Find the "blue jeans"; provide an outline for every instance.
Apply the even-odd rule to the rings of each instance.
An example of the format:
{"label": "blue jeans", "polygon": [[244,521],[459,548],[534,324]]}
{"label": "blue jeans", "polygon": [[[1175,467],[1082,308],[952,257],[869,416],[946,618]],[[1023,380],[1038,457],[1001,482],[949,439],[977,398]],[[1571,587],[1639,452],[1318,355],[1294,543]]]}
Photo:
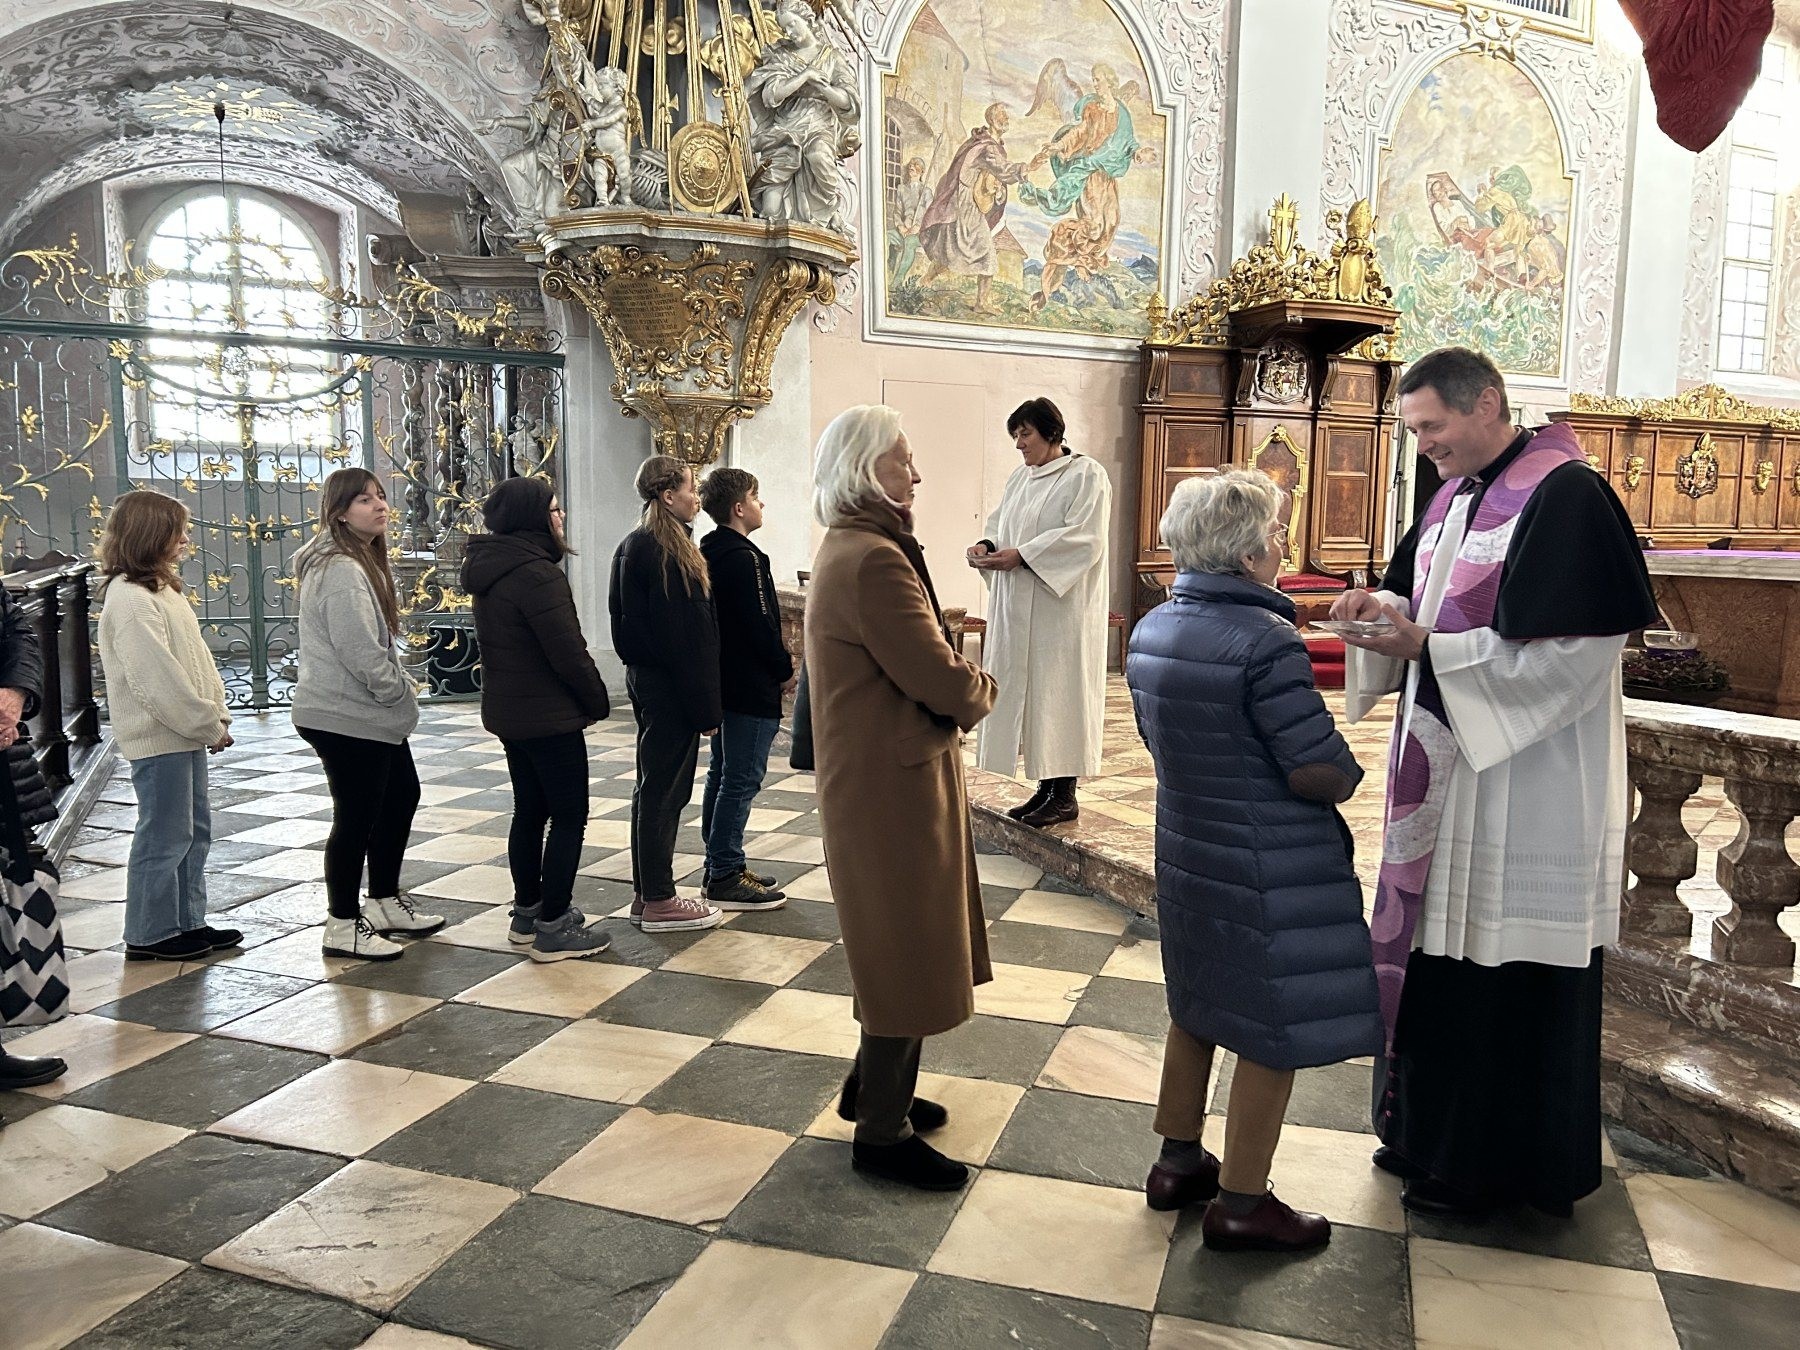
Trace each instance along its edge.
{"label": "blue jeans", "polygon": [[205,926],[207,907],[205,867],[212,837],[205,749],[153,756],[131,762],[130,769],[139,812],[128,863],[124,936],[129,946],[151,945]]}
{"label": "blue jeans", "polygon": [[752,804],[764,781],[771,745],[780,725],[779,719],[724,712],[720,730],[712,739],[710,761],[703,797],[701,829],[706,848],[706,875],[710,878],[731,878],[745,870],[744,833]]}

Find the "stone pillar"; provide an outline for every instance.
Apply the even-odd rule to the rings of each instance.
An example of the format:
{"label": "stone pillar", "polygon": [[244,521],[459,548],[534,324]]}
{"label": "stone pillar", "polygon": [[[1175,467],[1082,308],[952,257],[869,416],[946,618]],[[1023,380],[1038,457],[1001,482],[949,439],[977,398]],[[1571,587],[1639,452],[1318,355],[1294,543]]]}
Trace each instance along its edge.
{"label": "stone pillar", "polygon": [[1300,239],[1311,247],[1322,234],[1323,126],[1329,50],[1329,0],[1257,0],[1234,5],[1225,140],[1230,156],[1227,176],[1229,244],[1222,266],[1266,239],[1270,205],[1285,192],[1300,206]]}
{"label": "stone pillar", "polygon": [[565,335],[566,354],[562,459],[562,479],[570,541],[577,551],[569,560],[569,574],[582,629],[616,703],[623,702],[623,667],[612,652],[607,603],[610,563],[617,544],[637,524],[641,509],[633,486],[637,468],[653,451],[651,430],[644,420],[624,417],[609,390],[615,374],[604,342],[584,309],[565,303],[551,324]]}
{"label": "stone pillar", "polygon": [[1689,203],[1692,196],[1695,157],[1674,143],[1656,125],[1656,107],[1640,62],[1626,172],[1628,199],[1622,224],[1611,392],[1624,397],[1667,397],[1676,392],[1689,238]]}
{"label": "stone pillar", "polygon": [[1788,855],[1784,837],[1787,825],[1800,811],[1800,789],[1777,783],[1756,782],[1727,775],[1724,790],[1742,816],[1738,837],[1720,851],[1716,874],[1719,883],[1732,900],[1731,911],[1713,921],[1711,947],[1713,959],[1744,965],[1787,968],[1794,964],[1797,944],[1778,926],[1779,913],[1800,900],[1800,869]]}
{"label": "stone pillar", "polygon": [[1626,889],[1622,901],[1623,930],[1633,935],[1686,937],[1692,930],[1692,915],[1678,896],[1678,885],[1696,875],[1699,849],[1680,818],[1683,806],[1701,784],[1702,774],[1634,759],[1629,763],[1631,783],[1642,795],[1639,809],[1630,826],[1627,844],[1629,867],[1637,880]]}

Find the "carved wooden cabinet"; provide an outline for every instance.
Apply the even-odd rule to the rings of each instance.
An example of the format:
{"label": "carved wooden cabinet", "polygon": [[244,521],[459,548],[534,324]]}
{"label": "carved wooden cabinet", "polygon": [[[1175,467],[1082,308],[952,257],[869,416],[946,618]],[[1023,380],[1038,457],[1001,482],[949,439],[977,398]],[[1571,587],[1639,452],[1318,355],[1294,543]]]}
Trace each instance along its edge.
{"label": "carved wooden cabinet", "polygon": [[1392,321],[1393,311],[1315,301],[1276,301],[1232,313],[1230,345],[1208,346],[1149,343],[1144,347],[1140,401],[1141,449],[1134,619],[1162,601],[1174,570],[1159,536],[1159,521],[1177,484],[1198,472],[1232,466],[1259,467],[1289,492],[1289,556],[1281,584],[1307,613],[1325,607],[1344,579],[1382,568],[1382,532],[1387,513],[1397,362],[1350,353]]}

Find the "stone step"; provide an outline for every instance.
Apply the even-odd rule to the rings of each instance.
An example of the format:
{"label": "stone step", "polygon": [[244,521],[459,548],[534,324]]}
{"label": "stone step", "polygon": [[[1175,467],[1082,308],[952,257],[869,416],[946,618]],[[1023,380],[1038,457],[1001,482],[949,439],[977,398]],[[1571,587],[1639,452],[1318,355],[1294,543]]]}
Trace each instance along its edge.
{"label": "stone step", "polygon": [[1718,1172],[1791,1202],[1800,1202],[1800,1056],[1766,1042],[1733,1034],[1708,1034],[1684,1020],[1656,1014],[1616,1000],[1608,1000],[1602,1034],[1602,1105],[1604,1113],[1634,1131],[1697,1157]]}

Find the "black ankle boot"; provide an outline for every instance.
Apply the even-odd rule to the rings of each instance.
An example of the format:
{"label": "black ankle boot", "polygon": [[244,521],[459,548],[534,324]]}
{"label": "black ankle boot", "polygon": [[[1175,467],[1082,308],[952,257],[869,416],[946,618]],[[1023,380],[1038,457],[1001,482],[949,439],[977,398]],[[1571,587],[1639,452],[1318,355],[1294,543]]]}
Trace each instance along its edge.
{"label": "black ankle boot", "polygon": [[1032,828],[1042,829],[1054,825],[1072,822],[1078,819],[1079,811],[1075,794],[1076,780],[1073,776],[1048,780],[1051,790],[1049,797],[1039,808],[1020,817],[1021,823]]}
{"label": "black ankle boot", "polygon": [[[948,1113],[945,1107],[928,1099],[915,1096],[908,1111],[908,1119],[915,1132],[924,1133],[940,1128],[947,1123]],[[845,1080],[837,1108],[838,1116],[847,1121],[855,1121],[859,1084],[858,1075],[853,1071]]]}
{"label": "black ankle boot", "polygon": [[1005,814],[1012,819],[1019,820],[1042,809],[1052,796],[1053,780],[1042,780],[1033,794],[1024,802],[1007,810]]}
{"label": "black ankle boot", "polygon": [[961,1189],[967,1182],[970,1171],[965,1165],[948,1158],[915,1134],[896,1144],[883,1146],[860,1143],[852,1144],[852,1164],[855,1169],[923,1190],[944,1191]]}

